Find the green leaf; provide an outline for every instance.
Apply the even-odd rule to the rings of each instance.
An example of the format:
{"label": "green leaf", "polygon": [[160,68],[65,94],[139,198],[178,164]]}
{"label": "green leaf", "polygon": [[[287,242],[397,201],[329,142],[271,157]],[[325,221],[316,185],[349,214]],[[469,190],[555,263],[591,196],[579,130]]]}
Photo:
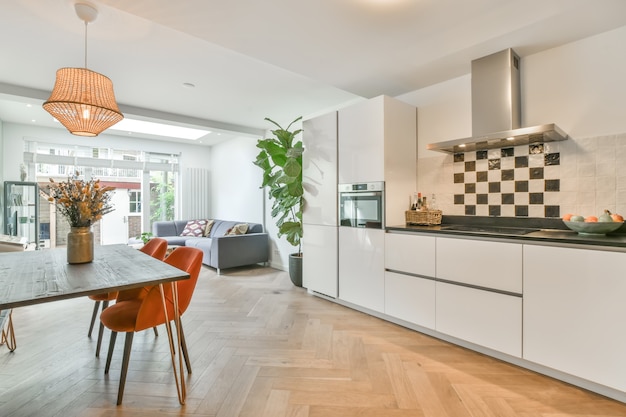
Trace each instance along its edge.
{"label": "green leaf", "polygon": [[287,241],[294,246],[300,246],[302,235],[302,208],[303,202],[302,171],[302,156],[304,149],[301,141],[295,139],[303,130],[290,131],[291,126],[303,118],[298,117],[288,125],[286,129],[281,126],[270,118],[264,118],[278,128],[270,131],[274,137],[270,138],[259,139],[256,146],[261,150],[253,163],[263,170],[263,178],[261,187],[268,188],[268,197],[272,201],[271,214],[275,221],[278,228],[278,236],[286,236]]}

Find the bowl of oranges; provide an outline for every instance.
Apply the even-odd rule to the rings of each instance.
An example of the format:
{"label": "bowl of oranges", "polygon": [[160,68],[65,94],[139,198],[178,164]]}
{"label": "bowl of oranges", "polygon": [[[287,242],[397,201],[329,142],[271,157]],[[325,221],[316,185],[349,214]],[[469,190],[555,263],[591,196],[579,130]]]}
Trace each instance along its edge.
{"label": "bowl of oranges", "polygon": [[623,224],[625,219],[621,215],[605,210],[604,213],[599,216],[589,216],[585,217],[580,215],[566,214],[562,219],[565,225],[570,229],[582,235],[603,235],[618,230]]}

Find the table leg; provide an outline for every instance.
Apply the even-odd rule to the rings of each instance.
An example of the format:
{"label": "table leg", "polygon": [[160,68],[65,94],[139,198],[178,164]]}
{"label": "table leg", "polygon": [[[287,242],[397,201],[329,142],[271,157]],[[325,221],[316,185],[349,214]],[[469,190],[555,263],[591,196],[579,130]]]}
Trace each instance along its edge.
{"label": "table leg", "polygon": [[[180,317],[178,303],[178,297],[177,286],[175,282],[172,282],[172,295],[174,307],[174,322],[176,329],[176,347],[174,343],[173,333],[167,312],[167,306],[163,288],[163,284],[159,284],[159,286],[165,317],[165,325],[169,340],[173,372],[176,383],[177,392],[180,404],[184,406],[186,399],[186,388],[184,370],[182,361],[182,357]],[[178,369],[180,369],[180,375],[178,373],[175,356],[178,349],[178,356],[179,360]]]}

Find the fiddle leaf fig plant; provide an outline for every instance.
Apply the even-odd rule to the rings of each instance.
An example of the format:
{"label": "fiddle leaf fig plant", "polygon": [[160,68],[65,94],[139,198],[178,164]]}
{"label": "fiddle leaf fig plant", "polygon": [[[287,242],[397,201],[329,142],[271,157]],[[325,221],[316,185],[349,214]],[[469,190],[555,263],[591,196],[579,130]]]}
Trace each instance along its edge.
{"label": "fiddle leaf fig plant", "polygon": [[278,127],[270,132],[275,136],[271,138],[259,139],[256,146],[262,149],[253,163],[263,170],[263,179],[261,188],[267,187],[269,198],[273,201],[271,215],[275,219],[278,230],[278,237],[284,236],[291,245],[298,247],[298,255],[301,255],[301,239],[303,235],[302,216],[303,189],[302,184],[302,157],[303,149],[302,142],[296,139],[297,135],[301,133],[302,129],[290,131],[291,126],[303,118],[299,116],[285,128],[269,118],[264,119]]}

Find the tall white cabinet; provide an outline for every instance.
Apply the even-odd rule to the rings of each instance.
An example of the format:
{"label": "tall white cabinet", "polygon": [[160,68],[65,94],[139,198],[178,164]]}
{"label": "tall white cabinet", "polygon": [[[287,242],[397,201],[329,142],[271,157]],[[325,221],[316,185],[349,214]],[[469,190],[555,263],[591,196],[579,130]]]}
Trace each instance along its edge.
{"label": "tall white cabinet", "polygon": [[303,286],[309,290],[328,296],[336,298],[338,293],[338,241],[337,220],[338,216],[337,201],[338,197],[337,188],[337,111],[328,114],[303,121],[303,143],[305,150],[303,154],[303,186],[304,190],[303,225],[304,230],[303,243]]}
{"label": "tall white cabinet", "polygon": [[[338,110],[338,180],[339,184],[385,181],[385,224],[404,224],[404,212],[408,206],[408,196],[416,190],[417,109],[413,106],[387,96],[381,96]],[[385,312],[385,279],[384,230],[378,229],[354,228],[339,226],[339,299],[379,312]]]}
{"label": "tall white cabinet", "polygon": [[387,96],[380,96],[339,110],[338,137],[338,183],[352,183],[385,181],[386,210],[385,221],[387,225],[404,224],[404,212],[408,207],[408,196],[416,191],[417,127],[417,107]]}

